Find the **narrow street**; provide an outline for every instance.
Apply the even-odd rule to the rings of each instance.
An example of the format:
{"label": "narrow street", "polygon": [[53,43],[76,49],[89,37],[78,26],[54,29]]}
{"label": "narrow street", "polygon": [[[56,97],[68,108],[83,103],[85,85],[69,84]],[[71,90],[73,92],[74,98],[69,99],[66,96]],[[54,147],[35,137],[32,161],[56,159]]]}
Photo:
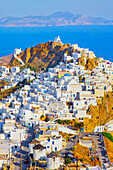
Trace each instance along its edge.
{"label": "narrow street", "polygon": [[20,170],[20,159],[17,153],[17,156],[14,157],[14,161],[12,163],[12,170]]}
{"label": "narrow street", "polygon": [[99,159],[101,163],[101,164],[105,163],[105,158],[103,149],[101,144],[100,137],[95,134],[85,133],[80,133],[79,137],[76,139],[74,139],[70,141],[67,143],[67,147],[62,149],[62,150],[59,154],[59,156],[64,157],[66,152],[70,152],[68,151],[75,146],[73,145],[76,145],[77,141],[81,138],[89,135],[89,139],[90,138],[94,141],[95,151],[97,151]]}
{"label": "narrow street", "polygon": [[25,158],[28,154],[29,145],[29,141],[34,137],[34,131],[31,127],[30,129],[28,129],[27,135],[28,135],[26,140],[23,142],[22,146],[22,150],[20,150],[14,158],[14,162],[13,160],[12,164],[13,162],[12,166],[12,170],[21,170],[21,166],[22,166],[22,170],[27,170],[27,164],[24,163]]}
{"label": "narrow street", "polygon": [[95,151],[97,151],[99,158],[99,159],[101,163],[101,164],[105,163],[105,158],[103,149],[101,143],[100,137],[98,136],[94,133],[95,134],[85,133],[81,133],[80,136],[82,136],[89,135],[89,139],[90,138],[94,141]]}
{"label": "narrow street", "polygon": [[105,163],[105,158],[103,149],[101,145],[101,142],[99,136],[96,136],[92,135],[91,138],[93,139],[95,146],[95,148],[98,153],[98,154],[101,164]]}
{"label": "narrow street", "polygon": [[73,148],[76,144],[78,139],[79,138],[72,140],[68,142],[67,143],[67,147],[62,149],[62,150],[59,154],[59,156],[64,157],[64,154],[70,150],[73,149]]}

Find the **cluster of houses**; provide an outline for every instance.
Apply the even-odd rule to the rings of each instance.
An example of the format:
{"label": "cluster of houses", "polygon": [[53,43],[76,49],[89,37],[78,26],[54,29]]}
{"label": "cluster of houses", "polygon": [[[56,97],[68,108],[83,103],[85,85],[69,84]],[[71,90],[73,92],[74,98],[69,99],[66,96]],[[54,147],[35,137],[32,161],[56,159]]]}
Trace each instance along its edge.
{"label": "cluster of houses", "polygon": [[13,67],[9,68],[5,66],[0,66],[0,80],[3,80],[7,82],[7,86],[6,84],[3,88],[0,89],[2,91],[6,90],[10,88],[12,88],[18,84],[20,82],[21,82],[25,79],[27,79],[29,81],[34,79],[34,75],[33,77],[31,70],[30,72],[30,69],[25,69],[21,71],[20,72],[20,68],[19,66],[17,67]]}
{"label": "cluster of houses", "polygon": [[[3,87],[2,91],[14,86],[19,82],[22,82],[25,78],[28,81],[32,80],[29,86],[25,84],[21,89],[16,91],[8,96],[0,102],[0,167],[1,169],[4,163],[9,163],[9,158],[14,153],[20,150],[22,141],[26,140],[27,136],[26,128],[33,128],[35,133],[35,138],[29,142],[29,155],[31,159],[31,166],[36,166],[41,165],[41,161],[45,159],[45,165],[43,161],[43,166],[46,166],[49,169],[58,169],[63,163],[58,156],[57,152],[61,151],[63,147],[66,147],[66,141],[59,132],[71,134],[76,134],[76,131],[71,129],[65,125],[59,125],[54,121],[58,119],[67,120],[77,119],[81,122],[83,122],[85,117],[91,119],[91,115],[87,115],[87,109],[91,104],[95,106],[97,105],[96,99],[103,97],[105,92],[112,91],[113,77],[113,63],[112,63],[101,58],[98,59],[99,65],[95,69],[89,70],[85,70],[84,66],[78,65],[78,60],[81,56],[83,50],[87,58],[88,57],[91,58],[95,57],[95,54],[87,49],[83,49],[79,48],[77,44],[72,47],[78,51],[69,56],[65,52],[64,57],[64,62],[60,62],[57,66],[53,68],[49,68],[47,72],[35,73],[28,68],[20,71],[20,67],[13,67],[10,69],[5,66],[0,66],[0,80],[4,80],[10,83]],[[105,125],[108,131],[113,129],[113,122],[111,121]],[[94,132],[103,131],[104,127],[95,127]],[[42,115],[48,118],[47,122],[42,121],[41,118]],[[15,57],[21,51],[16,49],[15,53]],[[86,144],[81,140],[82,145]],[[74,62],[66,62],[72,60]],[[90,143],[92,145],[91,140]]]}

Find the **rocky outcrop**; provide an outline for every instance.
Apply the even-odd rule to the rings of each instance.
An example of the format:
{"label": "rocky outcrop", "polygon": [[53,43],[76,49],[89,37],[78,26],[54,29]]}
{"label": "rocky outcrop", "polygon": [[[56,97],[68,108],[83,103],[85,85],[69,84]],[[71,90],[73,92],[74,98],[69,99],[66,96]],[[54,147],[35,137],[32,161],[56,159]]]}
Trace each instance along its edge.
{"label": "rocky outcrop", "polygon": [[[68,53],[67,54],[72,56],[72,53],[75,52],[75,51],[71,45],[69,44],[62,44],[61,42],[49,41],[48,42],[39,44],[33,47],[29,48],[27,48],[18,55],[17,54],[17,58],[15,58],[13,57],[9,65],[12,66],[21,65],[22,63],[22,62],[26,64],[22,67],[24,68],[28,68],[28,67],[32,70],[36,71],[37,73],[40,69],[42,70],[46,68],[53,67],[54,67],[60,62],[64,60],[64,53]],[[98,62],[96,57],[92,59],[85,57],[85,53],[84,52],[81,58],[79,58],[79,65],[82,65],[86,68],[84,69],[90,70],[94,68],[98,65]]]}
{"label": "rocky outcrop", "polygon": [[91,59],[87,57],[85,58],[83,55],[80,59],[79,57],[79,65],[80,65],[84,66],[86,70],[91,70],[95,68],[97,65],[98,67],[98,62],[96,57],[95,57]]}
{"label": "rocky outcrop", "polygon": [[[73,49],[70,44],[62,44],[61,42],[57,42],[49,41],[49,42],[36,45],[35,47],[27,48],[23,51],[17,57],[25,63],[25,66],[23,67],[30,67],[36,69],[35,71],[39,71],[38,70],[50,67],[54,67],[55,66],[61,61],[63,61],[63,57],[65,52],[67,52],[71,55],[73,51]],[[10,66],[14,65],[14,58],[13,58],[10,63]],[[18,64],[17,62],[16,60],[16,64]]]}
{"label": "rocky outcrop", "polygon": [[109,93],[105,94],[104,98],[98,99],[96,100],[99,101],[97,105],[97,106],[90,105],[88,109],[87,114],[91,115],[91,120],[90,120],[86,118],[84,121],[84,127],[87,132],[93,132],[94,128],[97,126],[106,124],[108,122],[113,119],[113,93],[111,92],[107,92]]}

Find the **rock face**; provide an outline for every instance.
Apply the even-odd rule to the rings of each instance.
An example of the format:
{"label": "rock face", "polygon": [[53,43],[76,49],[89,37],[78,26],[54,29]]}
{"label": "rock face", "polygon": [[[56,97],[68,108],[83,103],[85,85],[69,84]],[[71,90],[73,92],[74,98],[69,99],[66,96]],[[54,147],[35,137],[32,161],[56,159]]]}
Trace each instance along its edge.
{"label": "rock face", "polygon": [[107,92],[109,93],[105,94],[104,98],[99,99],[102,101],[98,102],[97,106],[90,105],[90,107],[88,109],[87,114],[91,115],[92,116],[91,120],[87,119],[84,120],[84,126],[86,131],[89,132],[93,132],[94,128],[97,126],[106,124],[108,122],[113,119],[113,93],[111,92]]}
{"label": "rock face", "polygon": [[[64,57],[64,53],[67,53],[68,55],[72,55],[72,52],[76,52],[70,44],[62,44],[61,42],[49,41],[48,42],[39,44],[33,47],[29,48],[27,48],[18,55],[17,57],[21,59],[25,64],[22,68],[29,68],[37,72],[41,69],[43,70],[44,69],[50,67],[55,67],[58,63],[63,61]],[[94,68],[98,65],[98,62],[96,57],[95,57],[92,59],[88,58],[90,57],[85,57],[85,55],[84,53],[80,59],[79,57],[79,65],[84,65],[86,70],[90,70]],[[19,61],[14,58],[12,58],[9,65],[10,67],[15,66],[21,65]]]}
{"label": "rock face", "polygon": [[[22,51],[20,55],[18,55],[18,58],[22,59],[22,60],[25,64],[24,68],[25,67],[29,67],[35,71],[40,71],[38,70],[43,69],[49,67],[53,67],[57,65],[60,61],[63,61],[63,56],[65,52],[66,52],[71,55],[73,50],[73,49],[70,44],[62,44],[61,42],[57,42],[49,41],[49,42],[36,45],[35,47],[27,48],[23,51]],[[12,59],[10,63],[10,66],[14,66],[19,65],[19,63],[13,59]]]}
{"label": "rock face", "polygon": [[86,70],[91,70],[95,68],[97,65],[98,67],[98,62],[96,57],[92,59],[91,59],[87,57],[86,58],[85,60],[83,55],[80,59],[79,57],[79,65],[80,65],[84,66]]}

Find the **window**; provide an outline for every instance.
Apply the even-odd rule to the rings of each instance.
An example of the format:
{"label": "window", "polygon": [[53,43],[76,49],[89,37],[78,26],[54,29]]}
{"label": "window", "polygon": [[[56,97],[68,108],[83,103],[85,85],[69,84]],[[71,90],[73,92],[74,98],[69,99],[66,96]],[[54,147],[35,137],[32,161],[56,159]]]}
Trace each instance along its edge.
{"label": "window", "polygon": [[57,151],[57,147],[55,147],[55,151]]}
{"label": "window", "polygon": [[50,139],[48,139],[48,142],[50,142]]}
{"label": "window", "polygon": [[75,94],[73,94],[73,97],[75,97]]}
{"label": "window", "polygon": [[54,145],[54,141],[52,141],[52,145]]}
{"label": "window", "polygon": [[17,149],[17,146],[15,144],[15,149]]}
{"label": "window", "polygon": [[49,146],[46,147],[49,148]]}

